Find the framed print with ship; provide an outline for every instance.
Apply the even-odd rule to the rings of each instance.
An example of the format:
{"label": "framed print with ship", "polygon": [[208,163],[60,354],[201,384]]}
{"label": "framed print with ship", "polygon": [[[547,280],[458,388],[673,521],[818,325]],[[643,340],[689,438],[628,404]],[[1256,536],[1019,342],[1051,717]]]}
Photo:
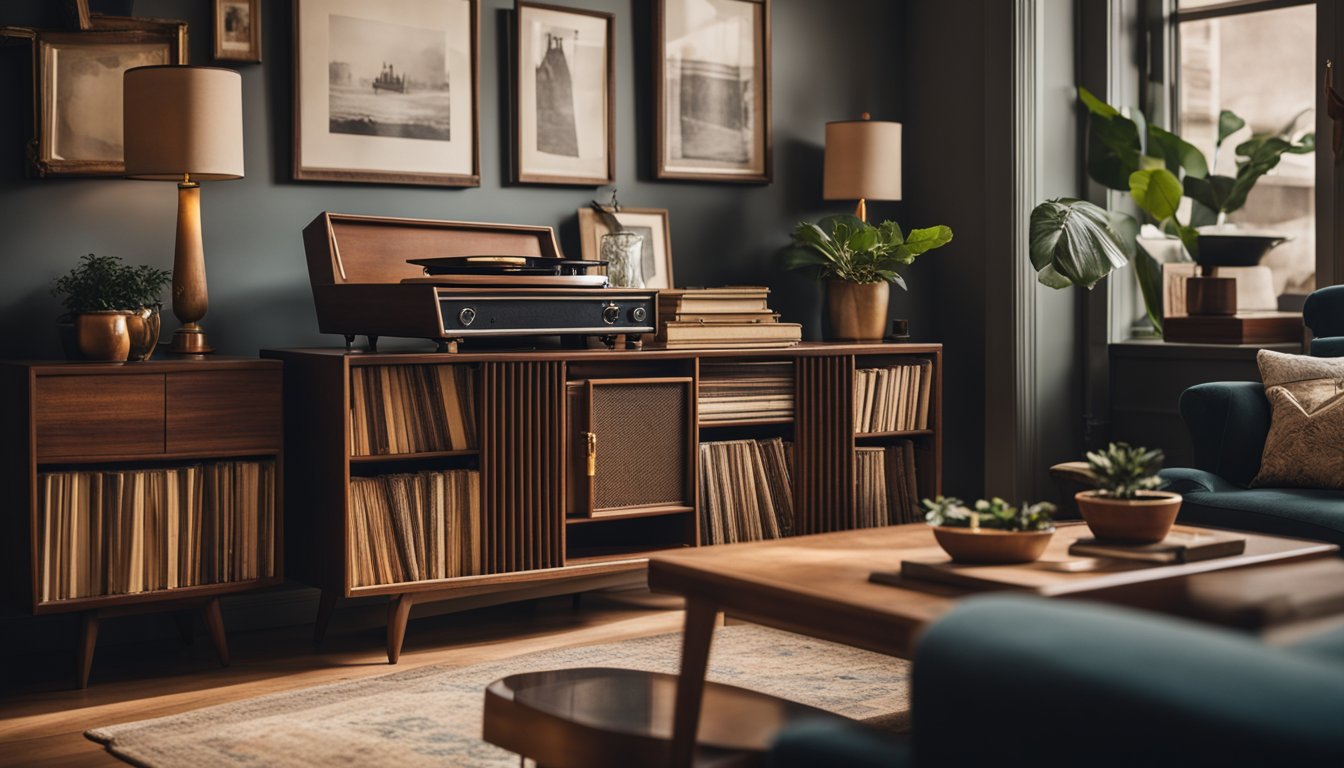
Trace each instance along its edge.
{"label": "framed print with ship", "polygon": [[261,63],[261,0],[213,0],[214,59],[253,63]]}
{"label": "framed print with ship", "polygon": [[615,119],[614,20],[611,14],[518,1],[515,12],[514,154],[515,182],[528,183],[602,186],[615,181]]}
{"label": "framed print with ship", "polygon": [[294,179],[448,186],[479,186],[478,68],[479,0],[385,0],[375,3],[358,0],[294,0],[295,59],[293,175]]}
{"label": "framed print with ship", "polygon": [[605,207],[606,214],[600,214],[592,208],[587,207],[577,210],[582,260],[599,260],[601,255],[601,241],[603,236],[612,233],[607,216],[614,216],[621,229],[638,234],[642,240],[640,264],[643,288],[666,289],[674,288],[668,209],[623,208],[613,213],[611,207]]}
{"label": "framed print with ship", "polygon": [[767,183],[772,179],[772,152],[770,106],[770,0],[655,0],[655,31],[654,66],[656,174],[658,178]]}

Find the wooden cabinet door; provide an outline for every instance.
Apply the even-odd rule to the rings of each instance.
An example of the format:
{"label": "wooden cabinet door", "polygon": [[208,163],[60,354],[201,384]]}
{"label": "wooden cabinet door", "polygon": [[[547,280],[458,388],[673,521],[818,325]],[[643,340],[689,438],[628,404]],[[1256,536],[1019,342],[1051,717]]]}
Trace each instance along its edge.
{"label": "wooden cabinet door", "polygon": [[109,456],[162,454],[165,449],[165,380],[162,374],[118,374],[101,375],[37,376],[34,395],[34,414],[38,462]]}

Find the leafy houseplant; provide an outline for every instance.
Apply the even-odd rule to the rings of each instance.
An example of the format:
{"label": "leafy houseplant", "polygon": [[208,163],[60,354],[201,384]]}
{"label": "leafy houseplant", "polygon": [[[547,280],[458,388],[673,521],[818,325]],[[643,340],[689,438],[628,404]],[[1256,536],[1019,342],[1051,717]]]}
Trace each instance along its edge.
{"label": "leafy houseplant", "polygon": [[1155,542],[1165,538],[1179,513],[1182,498],[1179,494],[1158,490],[1164,484],[1158,474],[1164,459],[1162,451],[1133,446],[1123,443],[1112,443],[1104,450],[1087,453],[1088,468],[1098,487],[1094,490],[1079,492],[1076,496],[1081,514],[1097,538],[1134,543]]}
{"label": "leafy houseplant", "polygon": [[[1148,123],[1138,109],[1122,112],[1079,87],[1079,101],[1088,109],[1087,168],[1090,179],[1108,188],[1128,193],[1147,223],[1180,240],[1186,252],[1207,271],[1217,265],[1233,266],[1224,259],[1226,235],[1208,229],[1242,206],[1258,180],[1278,165],[1284,154],[1303,154],[1315,151],[1314,133],[1293,137],[1297,117],[1277,133],[1256,134],[1236,147],[1236,170],[1234,176],[1216,174],[1198,148],[1170,132]],[[1040,282],[1055,289],[1074,285],[1090,288],[1114,270],[1133,260],[1150,322],[1159,335],[1162,330],[1162,277],[1160,264],[1138,244],[1139,222],[1126,213],[1105,210],[1084,200],[1063,198],[1046,201],[1032,211],[1030,226],[1030,257]],[[1216,146],[1220,146],[1246,122],[1226,109],[1220,115]],[[1249,258],[1253,264],[1277,239],[1258,237],[1244,243],[1260,250]],[[1181,200],[1190,197],[1189,213],[1181,221]],[[1239,256],[1236,264],[1245,264],[1249,257]],[[1201,250],[1210,251],[1202,260]]]}
{"label": "leafy houseplant", "polygon": [[171,272],[146,265],[132,266],[123,264],[119,257],[88,254],[68,273],[55,281],[52,292],[60,297],[66,312],[60,321],[69,321],[73,327],[66,354],[75,350],[86,359],[105,360],[146,359],[152,352],[158,338],[160,297],[163,289],[171,280]]}
{"label": "leafy houseplant", "polygon": [[913,230],[906,236],[895,221],[887,221],[875,226],[852,215],[838,215],[825,218],[816,223],[800,222],[793,234],[794,246],[785,253],[784,268],[812,270],[818,279],[827,281],[827,301],[833,337],[847,340],[877,340],[882,338],[886,321],[890,284],[895,283],[905,290],[906,284],[896,268],[911,265],[917,257],[952,241],[952,231],[947,225]]}
{"label": "leafy houseplant", "polygon": [[981,499],[968,509],[960,499],[940,497],[934,500],[924,499],[923,504],[927,511],[926,517],[940,546],[958,563],[1022,563],[1038,560],[1054,533],[1053,516],[1055,507],[1047,502],[1024,504],[1019,508],[1011,506],[1001,498]]}

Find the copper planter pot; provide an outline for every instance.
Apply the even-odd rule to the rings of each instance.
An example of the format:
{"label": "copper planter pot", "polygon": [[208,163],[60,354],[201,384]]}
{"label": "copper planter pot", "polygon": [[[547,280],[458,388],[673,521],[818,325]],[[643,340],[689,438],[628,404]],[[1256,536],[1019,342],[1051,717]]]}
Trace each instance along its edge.
{"label": "copper planter pot", "polygon": [[837,280],[831,280],[826,282],[827,306],[832,339],[847,341],[879,341],[883,338],[888,311],[890,284],[883,282],[879,283],[863,284]]}
{"label": "copper planter pot", "polygon": [[160,314],[158,308],[143,308],[127,313],[127,325],[131,343],[128,359],[137,362],[149,359],[155,350],[159,339],[161,323]]}
{"label": "copper planter pot", "polygon": [[131,339],[127,321],[128,313],[121,311],[101,311],[77,314],[74,318],[75,335],[78,348],[84,359],[92,361],[113,362],[123,362],[127,360],[131,349]]}
{"label": "copper planter pot", "polygon": [[1009,531],[981,528],[977,529],[934,526],[933,531],[938,544],[947,552],[954,562],[966,564],[1013,564],[1033,562],[1039,559],[1048,545],[1054,533],[1054,529],[1043,531]]}
{"label": "copper planter pot", "polygon": [[1096,538],[1119,543],[1155,543],[1166,538],[1178,515],[1183,500],[1180,494],[1162,491],[1145,491],[1134,499],[1116,499],[1099,496],[1097,490],[1079,492],[1075,496],[1081,515]]}

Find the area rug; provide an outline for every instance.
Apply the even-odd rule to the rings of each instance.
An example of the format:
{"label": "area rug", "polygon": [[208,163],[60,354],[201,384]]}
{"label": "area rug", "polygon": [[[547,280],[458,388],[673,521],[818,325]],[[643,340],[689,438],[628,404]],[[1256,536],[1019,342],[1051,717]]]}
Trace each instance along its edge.
{"label": "area rug", "polygon": [[[679,632],[600,645],[544,651],[472,666],[429,666],[382,676],[264,696],[161,718],[92,729],[85,734],[125,761],[148,768],[232,766],[312,766],[385,765],[408,766],[517,767],[519,757],[481,741],[483,692],[489,682],[518,672],[577,667],[616,667],[676,673],[680,648]],[[718,629],[713,643],[709,678],[803,703],[893,730],[904,729],[908,722],[908,663],[894,658],[753,625],[735,625]]]}

